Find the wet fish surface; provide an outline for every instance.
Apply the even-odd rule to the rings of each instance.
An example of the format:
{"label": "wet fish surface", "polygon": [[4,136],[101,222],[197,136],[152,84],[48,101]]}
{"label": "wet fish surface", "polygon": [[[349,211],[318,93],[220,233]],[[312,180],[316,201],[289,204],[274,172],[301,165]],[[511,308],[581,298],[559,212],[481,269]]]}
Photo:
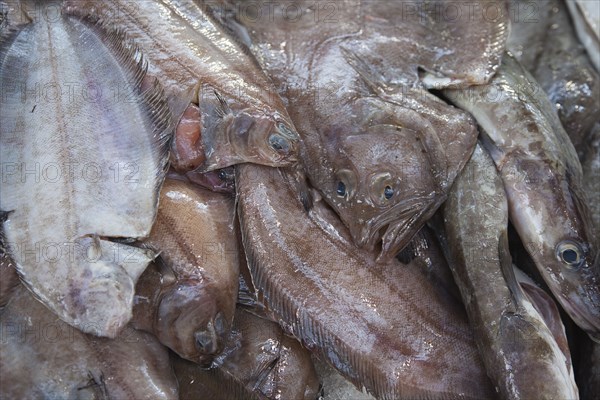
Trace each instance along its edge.
{"label": "wet fish surface", "polygon": [[[514,274],[508,247],[507,227],[508,223],[508,208],[504,187],[491,157],[478,145],[470,160],[456,181],[444,207],[444,214],[451,268],[462,295],[476,340],[488,372],[503,399],[578,399],[578,392],[564,330],[560,321],[560,315],[556,315],[561,330],[559,334],[565,347],[561,348],[545,321],[521,287]],[[531,290],[538,288],[530,285]]]}
{"label": "wet fish surface", "polygon": [[182,357],[198,363],[210,364],[212,358],[223,350],[225,340],[232,326],[238,290],[239,252],[234,222],[235,209],[233,197],[193,186],[187,182],[167,178],[162,188],[157,219],[149,235],[143,242],[145,246],[160,254],[158,261],[172,271],[172,278],[164,285],[152,283],[156,280],[145,281],[136,294],[137,311],[142,314],[134,317],[134,326],[155,334],[161,342]]}
{"label": "wet fish surface", "polygon": [[0,316],[1,335],[0,346],[1,357],[0,362],[0,399],[20,399],[33,398],[56,399],[94,399],[99,400],[145,398],[171,400],[179,399],[177,382],[170,365],[168,352],[152,335],[127,327],[116,339],[101,338],[86,334],[66,324],[52,314],[21,285]]}
{"label": "wet fish surface", "polygon": [[295,339],[285,335],[277,324],[259,317],[239,306],[235,315],[233,328],[222,356],[218,357],[210,370],[202,370],[198,366],[183,360],[174,360],[174,366],[181,390],[181,399],[248,399],[284,399],[317,400],[319,390],[319,382],[309,352]]}
{"label": "wet fish surface", "polygon": [[593,64],[598,72],[600,72],[600,10],[594,1],[582,0],[565,0],[575,26],[577,34],[580,40],[585,47]]}
{"label": "wet fish surface", "polygon": [[158,78],[165,88],[171,108],[179,123],[173,146],[173,165],[180,173],[195,169],[202,172],[223,168],[241,162],[252,162],[274,166],[292,165],[298,158],[299,138],[273,85],[244,47],[213,21],[208,8],[195,5],[191,0],[174,0],[133,2],[127,1],[74,1],[64,2],[67,12],[83,15],[90,14],[108,21],[113,25],[126,31],[147,54],[149,61],[149,73]]}
{"label": "wet fish surface", "polygon": [[484,146],[491,155],[502,178],[507,195],[510,219],[526,248],[553,294],[572,319],[590,335],[598,338],[600,334],[600,260],[597,256],[598,244],[594,234],[586,197],[582,192],[582,170],[576,152],[551,105],[531,75],[520,66],[516,60],[507,54],[499,71],[489,85],[474,87],[467,90],[445,90],[444,94],[452,101],[472,113],[481,125]]}
{"label": "wet fish surface", "polygon": [[17,30],[10,41],[3,41],[0,48],[0,83],[3,95],[0,110],[0,157],[3,163],[0,209],[10,213],[3,225],[5,237],[21,279],[35,295],[64,321],[86,332],[114,337],[130,318],[135,282],[154,255],[124,243],[113,242],[109,238],[138,238],[148,235],[155,217],[159,190],[166,168],[171,127],[169,110],[158,83],[145,91],[139,90],[145,73],[143,57],[123,35],[100,24],[90,24],[83,20],[60,16],[56,19],[39,18]]}
{"label": "wet fish surface", "polygon": [[[473,150],[477,134],[474,123],[468,115],[431,95],[420,82],[420,68],[428,71],[427,79],[430,85],[482,83],[491,77],[498,61],[506,31],[505,20],[489,23],[440,26],[416,9],[407,15],[401,8],[404,3],[343,1],[332,3],[334,21],[318,19],[318,6],[310,7],[304,2],[282,2],[268,10],[263,6],[259,15],[270,15],[268,23],[244,12],[243,3],[238,3],[238,13],[225,21],[241,37],[248,38],[248,44],[263,67],[274,80],[289,104],[288,110],[303,139],[303,162],[311,184],[316,187],[350,230],[355,244],[370,250],[380,246],[382,259],[395,256],[445,199],[449,187]],[[444,30],[453,32],[481,50],[475,58],[460,52],[466,45],[436,34]],[[308,10],[305,16],[293,20],[285,17],[290,6]],[[407,6],[427,7],[424,2],[415,2]],[[443,2],[434,2],[438,6],[448,6]],[[461,31],[467,26],[473,30]]]}
{"label": "wet fish surface", "polygon": [[494,398],[492,390],[479,356],[461,304],[447,301],[447,296],[439,297],[418,266],[413,264],[405,265],[394,259],[384,266],[375,262],[376,255],[354,247],[349,233],[332,211],[321,202],[316,202],[308,218],[291,185],[287,186],[277,170],[247,164],[236,167],[236,181],[243,240],[254,286],[264,298],[275,318],[286,331],[301,340],[303,345],[333,366],[358,387],[365,387],[378,398],[386,399],[407,398],[415,399],[436,398]]}

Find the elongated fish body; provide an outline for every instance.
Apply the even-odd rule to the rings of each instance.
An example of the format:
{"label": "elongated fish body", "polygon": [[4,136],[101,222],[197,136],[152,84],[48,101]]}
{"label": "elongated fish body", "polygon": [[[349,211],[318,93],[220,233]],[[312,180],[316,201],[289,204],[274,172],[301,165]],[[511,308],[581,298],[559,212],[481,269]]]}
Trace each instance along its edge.
{"label": "elongated fish body", "polygon": [[361,400],[374,400],[376,399],[365,391],[367,390],[358,390],[351,382],[346,379],[337,371],[325,363],[316,359],[314,361],[315,368],[322,383],[322,400],[340,400],[344,399]]}
{"label": "elongated fish body", "polygon": [[[221,168],[241,162],[251,162],[275,166],[291,165],[298,160],[298,137],[281,100],[270,81],[243,46],[212,20],[205,7],[197,6],[190,0],[132,2],[128,1],[65,1],[66,12],[95,15],[126,31],[149,57],[149,73],[157,77],[165,88],[173,112],[177,117],[182,116],[189,129],[179,129],[173,145],[173,166],[181,172],[197,169],[202,172]],[[194,114],[198,125],[193,128]]]}
{"label": "elongated fish body", "polygon": [[135,282],[154,255],[126,244],[112,242],[107,238],[138,238],[148,235],[156,214],[158,194],[168,159],[168,140],[170,136],[170,114],[159,85],[140,93],[139,86],[144,76],[144,61],[131,43],[126,42],[123,35],[102,26],[71,18],[59,16],[55,19],[40,18],[22,28],[0,50],[0,83],[3,95],[0,111],[0,157],[2,161],[0,209],[10,212],[3,226],[5,238],[22,280],[35,295],[64,321],[84,331],[113,338],[130,318]]}
{"label": "elongated fish body", "polygon": [[[350,230],[356,245],[372,250],[381,244],[381,259],[394,257],[442,203],[453,180],[468,158],[476,142],[476,127],[468,115],[431,95],[419,81],[419,68],[426,68],[431,85],[482,83],[491,76],[502,48],[500,37],[505,35],[504,24],[464,24],[460,36],[478,49],[482,44],[490,48],[475,57],[465,57],[461,50],[466,45],[436,34],[445,30],[458,34],[459,26],[429,19],[410,7],[429,7],[422,2],[410,3],[345,1],[332,3],[331,19],[322,20],[329,9],[316,9],[303,2],[282,2],[268,9],[264,4],[259,15],[270,15],[268,22],[245,13],[244,3],[238,4],[236,20],[229,19],[229,26],[251,41],[250,46],[261,64],[282,90],[289,103],[288,110],[303,139],[303,159],[309,179]],[[287,15],[292,7],[310,10],[293,20]],[[411,9],[402,14],[402,3]],[[440,7],[450,3],[434,2]]]}
{"label": "elongated fish body", "polygon": [[386,264],[375,263],[376,255],[354,247],[349,233],[332,211],[321,202],[315,203],[308,217],[290,185],[286,185],[277,170],[247,164],[236,167],[236,182],[243,241],[254,285],[283,329],[302,341],[303,345],[329,363],[359,387],[364,387],[378,398],[387,399],[407,398],[416,399],[453,398],[493,398],[491,387],[480,359],[461,305],[438,296],[433,286],[415,264],[404,265],[394,259]]}
{"label": "elongated fish body", "polygon": [[95,399],[100,400],[133,398],[178,399],[177,383],[170,364],[168,352],[152,335],[127,327],[116,339],[101,338],[86,334],[66,324],[48,311],[21,285],[0,316],[2,331],[0,367],[1,378],[0,399],[46,398],[51,399]]}
{"label": "elongated fish body", "polygon": [[600,72],[600,10],[595,1],[581,0],[565,0],[569,11],[573,20],[577,34],[582,43],[585,47],[593,64],[598,72]]}
{"label": "elongated fish body", "polygon": [[162,188],[157,219],[150,234],[142,243],[159,254],[159,261],[172,270],[173,276],[159,293],[154,292],[159,285],[148,283],[136,293],[137,303],[153,310],[146,318],[135,317],[134,325],[155,334],[160,341],[182,357],[198,363],[209,364],[214,356],[222,351],[225,339],[231,329],[238,290],[239,262],[239,252],[234,222],[234,199],[227,195],[192,186],[189,182],[167,178]]}
{"label": "elongated fish body", "polygon": [[589,208],[582,190],[582,170],[577,155],[554,110],[533,78],[507,53],[499,71],[490,84],[465,90],[447,90],[443,93],[453,102],[472,113],[482,128],[483,142],[501,175],[507,195],[510,219],[546,283],[565,310],[578,325],[592,336],[600,337],[600,267],[597,256],[598,247],[589,215]]}
{"label": "elongated fish body", "polygon": [[258,317],[242,306],[236,310],[233,328],[223,355],[218,358],[210,370],[201,369],[198,365],[179,359],[173,359],[174,369],[178,379],[182,400],[203,399],[285,399],[314,400],[318,398],[319,382],[309,352],[295,339],[285,335],[281,328],[274,322]]}
{"label": "elongated fish body", "polygon": [[456,181],[444,207],[445,226],[447,234],[451,268],[462,295],[476,340],[488,372],[502,398],[509,399],[578,399],[578,390],[575,382],[570,356],[566,357],[543,318],[523,291],[513,272],[507,239],[508,207],[504,188],[491,157],[478,145],[471,158]]}
{"label": "elongated fish body", "polygon": [[[511,14],[513,21],[511,33],[507,47],[528,71],[532,74],[557,110],[558,115],[579,156],[583,154],[589,134],[597,122],[600,111],[600,77],[592,64],[584,48],[580,43],[572,26],[567,8],[563,1],[554,0],[537,4],[539,15],[530,14],[534,3],[524,1],[519,3],[521,12]],[[515,51],[520,51],[518,56]]]}

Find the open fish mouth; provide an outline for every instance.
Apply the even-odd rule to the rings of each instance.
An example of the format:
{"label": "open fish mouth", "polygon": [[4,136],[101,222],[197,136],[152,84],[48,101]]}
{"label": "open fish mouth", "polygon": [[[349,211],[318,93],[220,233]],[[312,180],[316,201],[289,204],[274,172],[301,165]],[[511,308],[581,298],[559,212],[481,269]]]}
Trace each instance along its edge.
{"label": "open fish mouth", "polygon": [[410,198],[395,205],[384,213],[369,220],[364,225],[349,225],[350,232],[356,246],[372,251],[374,250],[377,244],[381,241],[381,250],[377,260],[388,259],[393,256],[398,252],[409,242],[411,237],[407,233],[433,205],[435,200],[435,193]]}

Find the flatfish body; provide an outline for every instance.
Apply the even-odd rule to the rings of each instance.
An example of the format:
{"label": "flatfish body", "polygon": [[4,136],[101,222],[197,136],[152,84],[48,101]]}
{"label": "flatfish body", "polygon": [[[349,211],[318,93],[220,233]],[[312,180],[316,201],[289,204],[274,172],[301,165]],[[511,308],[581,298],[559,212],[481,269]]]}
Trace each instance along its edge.
{"label": "flatfish body", "polygon": [[85,331],[105,336],[115,336],[130,318],[135,282],[153,256],[150,252],[107,239],[112,238],[138,238],[148,235],[156,214],[158,194],[166,168],[171,124],[169,111],[158,83],[142,93],[140,86],[145,74],[145,62],[134,46],[126,41],[123,34],[100,25],[73,18],[59,16],[55,19],[39,18],[23,27],[2,43],[0,50],[0,85],[2,92],[0,115],[0,155],[3,167],[0,188],[0,209],[9,213],[3,225],[6,242],[22,280],[35,295],[64,321]]}

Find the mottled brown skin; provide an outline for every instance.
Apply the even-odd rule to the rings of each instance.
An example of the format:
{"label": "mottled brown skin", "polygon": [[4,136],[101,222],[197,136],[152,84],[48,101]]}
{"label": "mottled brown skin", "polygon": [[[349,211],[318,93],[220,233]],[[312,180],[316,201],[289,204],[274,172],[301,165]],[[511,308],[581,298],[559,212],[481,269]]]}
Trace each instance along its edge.
{"label": "mottled brown skin", "polygon": [[[265,69],[278,85],[289,102],[288,110],[304,141],[303,159],[310,181],[323,195],[349,229],[356,245],[372,250],[380,244],[382,258],[391,258],[403,247],[444,200],[449,187],[471,153],[477,134],[473,121],[467,114],[446,104],[427,92],[419,82],[419,67],[429,71],[428,84],[448,84],[441,75],[458,84],[482,83],[490,78],[498,63],[506,34],[506,20],[501,18],[497,23],[475,20],[467,24],[447,23],[441,18],[434,22],[400,10],[404,3],[368,1],[339,1],[331,4],[335,21],[319,19],[318,5],[300,19],[285,18],[288,7],[308,7],[305,2],[282,2],[268,10],[264,5],[261,16],[271,15],[268,21],[245,14],[243,3],[238,5],[237,20],[229,24],[246,38],[250,37],[252,49]],[[423,6],[419,1],[409,6]],[[437,32],[453,33],[445,36]],[[457,35],[461,40],[449,39]],[[501,1],[496,6],[505,7]]]}
{"label": "mottled brown skin", "polygon": [[39,398],[62,399],[93,399],[97,400],[120,399],[155,399],[174,400],[179,398],[177,383],[170,364],[168,352],[152,335],[128,327],[114,339],[101,338],[85,334],[61,321],[38,301],[21,284],[0,316],[2,331],[0,369],[0,399],[28,399]]}
{"label": "mottled brown skin", "polygon": [[137,287],[136,302],[138,306],[147,302],[146,308],[154,312],[143,312],[144,317],[135,317],[134,323],[141,328],[153,333],[166,345],[182,357],[198,363],[210,363],[215,355],[220,353],[232,323],[238,289],[239,259],[236,235],[234,229],[234,202],[230,196],[195,187],[181,180],[166,179],[161,192],[157,219],[149,236],[142,243],[160,253],[159,258],[166,268],[172,270],[172,277],[167,274],[159,293],[151,282],[161,282],[161,276],[144,277],[150,280]]}
{"label": "mottled brown skin", "polygon": [[301,340],[303,345],[328,362],[356,385],[363,385],[376,396],[383,399],[409,398],[413,399],[462,398],[494,398],[492,390],[479,356],[462,306],[437,292],[435,287],[413,262],[405,266],[394,259],[385,264],[375,262],[376,255],[354,247],[350,234],[333,212],[322,201],[316,202],[308,217],[291,186],[286,184],[280,171],[246,164],[236,167],[236,180],[243,239],[254,284],[283,328]]}
{"label": "mottled brown skin", "polygon": [[[551,329],[521,288],[513,272],[507,240],[508,208],[504,186],[492,160],[481,146],[477,146],[470,161],[456,181],[444,206],[444,217],[447,236],[450,266],[466,307],[478,346],[489,375],[502,397],[506,399],[571,399],[577,396],[570,356],[563,327],[557,309],[548,320],[554,325]],[[539,303],[542,310],[550,310],[543,297]],[[532,290],[532,295],[539,294]]]}
{"label": "mottled brown skin", "polygon": [[529,11],[528,14],[512,13],[513,23],[508,48],[538,82],[556,109],[562,124],[581,158],[585,150],[589,135],[593,127],[597,122],[600,111],[600,77],[592,64],[585,49],[577,37],[564,1],[554,0],[536,3],[536,15],[531,14],[533,2],[522,1],[519,6],[522,11]]}
{"label": "mottled brown skin", "polygon": [[298,161],[299,137],[271,81],[258,66],[252,56],[225,30],[213,22],[208,8],[188,0],[171,0],[131,2],[127,1],[74,0],[64,2],[64,9],[67,13],[100,17],[115,27],[126,31],[149,60],[148,71],[157,77],[165,89],[173,115],[178,122],[184,113],[183,121],[190,129],[186,134],[183,126],[173,143],[173,166],[181,173],[197,168],[204,172],[243,162],[252,162],[275,166],[290,166]]}
{"label": "mottled brown skin", "polygon": [[193,364],[180,359],[172,360],[179,383],[182,400],[203,399],[285,399],[314,400],[318,398],[319,382],[309,352],[296,340],[285,335],[281,328],[275,323],[258,317],[243,307],[237,307],[232,331],[223,355],[216,360],[212,370],[204,370]]}

